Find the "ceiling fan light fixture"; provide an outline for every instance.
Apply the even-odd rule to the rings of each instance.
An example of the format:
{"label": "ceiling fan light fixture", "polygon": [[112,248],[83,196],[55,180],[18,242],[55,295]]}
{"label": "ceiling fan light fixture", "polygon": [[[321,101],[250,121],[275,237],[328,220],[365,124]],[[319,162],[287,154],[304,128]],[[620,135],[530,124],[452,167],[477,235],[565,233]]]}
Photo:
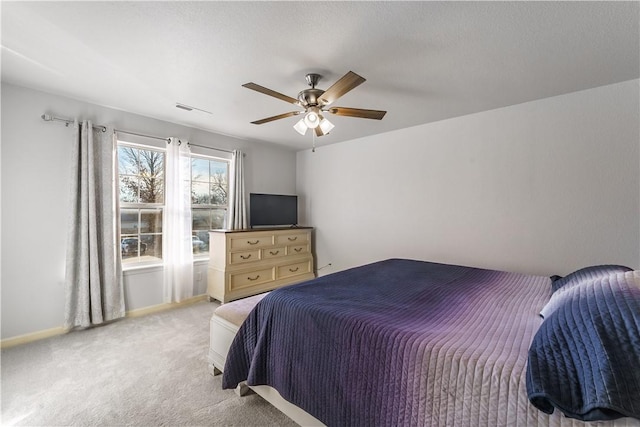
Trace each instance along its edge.
{"label": "ceiling fan light fixture", "polygon": [[319,125],[321,130],[324,135],[328,134],[335,126],[330,121],[325,118],[324,118],[320,121]]}
{"label": "ceiling fan light fixture", "polygon": [[319,115],[316,111],[312,110],[310,110],[305,116],[303,120],[307,127],[310,128],[314,129],[315,128],[319,125],[320,121]]}
{"label": "ceiling fan light fixture", "polygon": [[304,136],[308,128],[306,124],[305,123],[305,118],[303,118],[299,120],[293,127],[298,133]]}

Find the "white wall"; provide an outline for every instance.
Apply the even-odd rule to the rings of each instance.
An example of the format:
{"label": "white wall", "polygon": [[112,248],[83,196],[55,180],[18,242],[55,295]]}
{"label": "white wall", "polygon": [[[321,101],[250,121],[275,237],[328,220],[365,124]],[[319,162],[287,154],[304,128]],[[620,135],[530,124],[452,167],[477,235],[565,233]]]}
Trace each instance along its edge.
{"label": "white wall", "polygon": [[389,257],[402,257],[545,275],[566,273],[590,264],[617,263],[640,269],[640,133],[639,80],[625,82],[410,128],[319,148],[315,153],[306,151],[297,153],[297,190],[303,205],[301,222],[315,227],[317,265],[334,264],[320,272],[327,273]]}
{"label": "white wall", "polygon": [[[291,194],[295,192],[296,153],[271,144],[241,140],[203,131],[3,83],[1,89],[2,127],[1,134],[2,244],[1,301],[2,339],[61,326],[64,319],[64,265],[69,188],[72,130],[57,122],[45,122],[39,117],[44,113],[71,118],[90,119],[99,124],[111,124],[120,129],[164,137],[173,136],[188,140],[196,144],[229,149],[239,148],[246,153],[246,187],[248,192],[282,193]],[[162,303],[162,270],[157,268],[125,272],[125,294],[127,311]],[[206,292],[206,264],[197,264],[195,270],[194,293],[201,294]],[[200,151],[215,156],[215,151]]]}

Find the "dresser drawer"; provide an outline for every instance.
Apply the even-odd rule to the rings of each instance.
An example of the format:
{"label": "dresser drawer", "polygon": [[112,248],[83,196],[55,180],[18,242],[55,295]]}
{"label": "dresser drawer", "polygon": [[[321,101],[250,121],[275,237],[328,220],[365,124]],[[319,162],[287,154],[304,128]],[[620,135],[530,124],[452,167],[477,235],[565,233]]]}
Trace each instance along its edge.
{"label": "dresser drawer", "polygon": [[229,286],[231,290],[247,287],[251,287],[260,284],[275,280],[274,279],[274,268],[268,268],[266,269],[254,270],[247,272],[230,274]]}
{"label": "dresser drawer", "polygon": [[254,236],[235,236],[230,238],[230,250],[234,251],[237,250],[246,250],[271,246],[274,244],[275,236],[273,235],[266,235],[262,235]]}
{"label": "dresser drawer", "polygon": [[277,267],[277,273],[276,278],[279,279],[299,275],[306,274],[311,272],[311,260],[305,260],[305,261],[289,264]]}
{"label": "dresser drawer", "polygon": [[277,235],[275,241],[277,245],[281,245],[302,244],[307,243],[309,239],[309,233],[291,232],[293,233],[281,234]]}
{"label": "dresser drawer", "polygon": [[308,244],[304,244],[300,245],[292,245],[287,247],[287,253],[288,255],[292,255],[305,254],[309,252],[309,248]]}
{"label": "dresser drawer", "polygon": [[261,255],[259,248],[251,251],[234,252],[230,253],[230,259],[229,261],[231,265],[235,265],[244,263],[253,262],[260,260],[261,259],[260,255]]}
{"label": "dresser drawer", "polygon": [[285,247],[274,247],[272,248],[268,248],[262,249],[262,254],[261,258],[264,259],[270,259],[282,257],[287,255],[287,248]]}

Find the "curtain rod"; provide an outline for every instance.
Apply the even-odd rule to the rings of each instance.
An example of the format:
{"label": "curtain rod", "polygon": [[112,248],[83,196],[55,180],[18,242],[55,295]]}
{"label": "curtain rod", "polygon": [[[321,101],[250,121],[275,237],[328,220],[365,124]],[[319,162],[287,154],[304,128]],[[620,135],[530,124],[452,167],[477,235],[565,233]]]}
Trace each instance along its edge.
{"label": "curtain rod", "polygon": [[[74,120],[63,118],[56,117],[48,114],[42,114],[41,117],[44,121],[59,121],[65,123],[65,126],[69,126],[69,124],[74,123]],[[170,138],[166,138],[149,135],[127,131],[116,129],[114,129],[115,132],[138,136],[161,140],[168,142],[170,141]],[[195,144],[189,142],[188,144],[196,147],[215,150],[229,153],[233,153],[233,150],[206,146]],[[102,125],[93,125],[93,129],[101,130],[102,132],[106,132],[107,128]]]}
{"label": "curtain rod", "polygon": [[144,137],[161,140],[165,141],[168,143],[170,142],[170,138],[165,138],[149,135],[138,133],[126,131],[122,130],[114,129],[114,132],[121,133],[138,136]]}
{"label": "curtain rod", "polygon": [[[195,144],[188,142],[189,145],[201,148],[209,149],[219,151],[230,153],[233,153],[233,150],[224,149],[220,148],[211,147]],[[243,155],[245,155],[244,152]]]}
{"label": "curtain rod", "polygon": [[[55,117],[47,114],[42,114],[41,117],[44,121],[57,121],[64,122],[68,128],[69,124],[74,123],[74,120]],[[93,128],[101,131],[104,132],[107,130],[105,126],[97,125],[93,125]]]}

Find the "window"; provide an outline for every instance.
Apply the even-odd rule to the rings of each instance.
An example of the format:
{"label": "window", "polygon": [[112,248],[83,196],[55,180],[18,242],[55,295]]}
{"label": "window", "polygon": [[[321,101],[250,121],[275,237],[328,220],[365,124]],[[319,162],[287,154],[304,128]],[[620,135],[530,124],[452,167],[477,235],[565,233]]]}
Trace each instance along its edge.
{"label": "window", "polygon": [[124,264],[157,262],[162,260],[162,228],[164,204],[164,176],[165,154],[164,150],[148,147],[118,142],[118,171],[119,175],[121,234],[120,248]]}
{"label": "window", "polygon": [[192,155],[191,170],[192,218],[193,248],[194,254],[208,253],[209,247],[209,229],[224,228],[228,208],[229,170],[229,161],[222,159],[196,155]]}
{"label": "window", "polygon": [[[163,213],[165,209],[164,191],[165,187],[165,151],[159,148],[118,141],[118,164],[121,229],[120,247],[124,265],[157,263],[162,261],[162,239]],[[192,237],[192,246],[194,255],[208,256],[209,246],[209,229],[224,228],[228,207],[229,160],[199,155],[192,155],[191,160]]]}

